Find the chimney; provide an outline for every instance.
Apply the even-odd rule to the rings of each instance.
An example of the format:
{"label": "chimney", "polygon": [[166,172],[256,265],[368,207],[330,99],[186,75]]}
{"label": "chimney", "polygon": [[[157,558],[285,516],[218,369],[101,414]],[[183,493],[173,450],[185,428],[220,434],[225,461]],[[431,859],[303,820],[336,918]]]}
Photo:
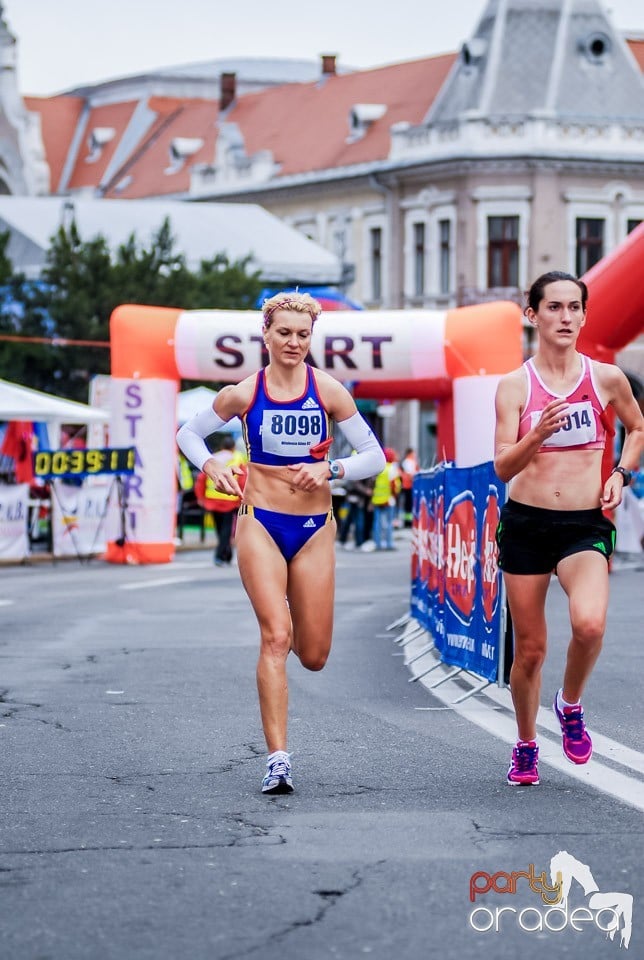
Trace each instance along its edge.
{"label": "chimney", "polygon": [[321,56],[322,66],[322,76],[332,76],[336,74],[336,54],[324,54]]}
{"label": "chimney", "polygon": [[223,112],[230,106],[235,99],[236,95],[236,73],[232,72],[222,72],[220,76],[220,88],[219,109]]}

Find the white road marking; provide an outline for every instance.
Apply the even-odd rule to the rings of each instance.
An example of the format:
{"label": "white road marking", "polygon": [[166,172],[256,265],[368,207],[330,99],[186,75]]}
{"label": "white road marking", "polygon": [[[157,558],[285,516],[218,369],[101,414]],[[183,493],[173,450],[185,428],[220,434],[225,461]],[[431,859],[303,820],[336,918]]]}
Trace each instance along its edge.
{"label": "white road marking", "polygon": [[5,599],[0,599],[0,607],[5,606],[7,606],[15,604],[15,600]]}
{"label": "white road marking", "polygon": [[159,578],[154,580],[141,581],[136,583],[119,584],[119,589],[124,590],[136,590],[152,588],[190,581],[195,579],[187,576],[185,577],[178,576],[176,577]]}
{"label": "white road marking", "polygon": [[[644,754],[622,744],[593,730],[591,722],[588,727],[593,743],[593,753],[620,764],[644,775]],[[552,733],[559,739],[561,735],[559,724],[551,708],[540,706],[537,719],[538,725]],[[510,690],[493,686],[484,690],[484,695],[512,711],[512,705]]]}
{"label": "white road marking", "polygon": [[186,569],[190,570],[201,569],[213,569],[214,565],[212,559],[208,561],[198,560],[188,560],[186,561],[182,560],[175,563],[174,569],[179,569],[183,570]]}
{"label": "white road marking", "polygon": [[[636,774],[644,774],[644,754],[595,732],[589,727],[593,741],[593,757],[588,765],[574,765],[562,753],[559,724],[551,710],[540,706],[537,723],[540,729],[549,735],[539,737],[540,762],[644,812],[644,782],[637,776],[631,776],[601,762],[597,757],[603,757]],[[516,743],[516,724],[509,690],[490,685],[482,693],[490,702],[472,698],[461,703],[453,702],[464,694],[463,687],[451,679],[432,689],[433,685],[452,669],[447,665],[441,665],[425,678],[418,680],[441,703],[509,745]],[[406,662],[420,651],[427,639],[420,637],[413,640],[405,646]],[[422,673],[436,659],[434,652],[429,653],[410,668],[410,673]],[[498,705],[506,709],[500,712]]]}

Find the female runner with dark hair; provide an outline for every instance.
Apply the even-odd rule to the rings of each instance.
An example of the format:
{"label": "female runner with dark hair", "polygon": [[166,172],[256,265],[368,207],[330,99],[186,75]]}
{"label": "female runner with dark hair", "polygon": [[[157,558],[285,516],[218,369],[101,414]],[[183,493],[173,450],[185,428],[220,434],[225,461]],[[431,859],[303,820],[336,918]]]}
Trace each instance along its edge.
{"label": "female runner with dark hair", "polygon": [[[503,506],[497,533],[500,566],[503,573],[514,632],[514,658],[509,679],[519,735],[506,778],[511,785],[530,785],[539,783],[536,723],[540,699],[541,673],[547,646],[545,603],[553,571],[568,596],[571,634],[562,686],[555,695],[553,708],[561,728],[564,755],[574,764],[584,764],[591,758],[592,742],[585,725],[581,697],[602,645],[608,602],[608,562],[615,545],[615,528],[602,512],[616,507],[639,462],[644,442],[644,421],[625,374],[615,365],[597,362],[577,352],[576,341],[585,322],[588,293],[585,283],[566,273],[552,272],[539,276],[530,289],[525,314],[538,331],[538,348],[533,358],[500,380],[496,400],[495,470],[500,479],[510,483],[508,502]],[[607,437],[606,407],[611,406],[628,432],[618,464],[604,483],[601,474],[603,452]]]}
{"label": "female runner with dark hair", "polygon": [[[333,621],[336,525],[332,513],[329,480],[345,477],[351,481],[373,476],[384,467],[384,452],[344,386],[326,373],[307,364],[313,326],[322,308],[309,294],[281,293],[264,302],[262,331],[269,358],[268,366],[237,384],[221,388],[212,407],[187,422],[176,435],[179,446],[188,459],[207,474],[222,493],[244,496],[237,523],[236,546],[241,578],[260,626],[260,642],[257,681],[262,723],[269,755],[261,790],[265,793],[288,793],[294,789],[287,745],[287,656],[292,649],[304,667],[315,672],[323,668],[330,652]],[[204,440],[236,415],[242,419],[248,457],[248,476],[242,495],[235,467],[223,468],[211,455]],[[331,418],[357,453],[331,462],[326,457],[331,442]]]}

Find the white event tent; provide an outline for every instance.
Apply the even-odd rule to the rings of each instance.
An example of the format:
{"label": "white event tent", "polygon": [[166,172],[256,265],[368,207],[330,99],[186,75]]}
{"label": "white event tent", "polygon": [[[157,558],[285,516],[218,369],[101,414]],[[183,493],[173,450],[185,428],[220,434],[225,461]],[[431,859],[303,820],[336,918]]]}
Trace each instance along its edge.
{"label": "white event tent", "polygon": [[109,416],[106,412],[82,403],[67,400],[0,379],[0,422],[21,421],[43,422],[50,424],[88,424],[108,421]]}
{"label": "white event tent", "polygon": [[112,253],[134,233],[139,244],[147,245],[168,216],[176,251],[183,254],[190,269],[196,270],[201,262],[223,252],[231,262],[250,256],[249,269],[258,271],[263,281],[270,284],[337,284],[343,270],[337,256],[311,240],[257,204],[246,203],[193,202],[173,200],[112,200],[81,197],[36,197],[0,196],[0,229],[9,231],[7,254],[16,268],[30,277],[37,277],[42,269],[51,239],[61,225],[75,221],[83,242],[103,235]]}

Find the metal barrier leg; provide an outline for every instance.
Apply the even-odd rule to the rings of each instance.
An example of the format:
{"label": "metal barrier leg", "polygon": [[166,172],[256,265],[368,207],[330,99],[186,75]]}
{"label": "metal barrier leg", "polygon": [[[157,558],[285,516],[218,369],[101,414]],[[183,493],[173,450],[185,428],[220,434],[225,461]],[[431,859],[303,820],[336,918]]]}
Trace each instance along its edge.
{"label": "metal barrier leg", "polygon": [[408,613],[403,615],[388,625],[385,629],[388,631],[390,631],[406,624],[412,619],[410,614]]}
{"label": "metal barrier leg", "polygon": [[405,631],[397,637],[395,638],[393,642],[402,647],[421,636],[427,632],[424,627],[418,625],[409,631]]}
{"label": "metal barrier leg", "polygon": [[463,702],[472,696],[480,692],[487,687],[491,685],[490,681],[483,681],[478,686],[472,689],[453,701],[454,704],[459,704]]}
{"label": "metal barrier leg", "polygon": [[438,681],[431,686],[430,689],[433,689],[439,686],[448,680],[454,677],[463,672],[463,668],[455,667],[451,672],[447,674]]}
{"label": "metal barrier leg", "polygon": [[424,647],[412,658],[406,662],[406,666],[410,666],[428,653],[435,649],[435,643],[432,641]]}
{"label": "metal barrier leg", "polygon": [[408,683],[415,682],[423,678],[434,671],[434,670],[443,665],[441,660],[434,664],[434,665],[423,672],[419,674],[415,675],[408,679]]}

